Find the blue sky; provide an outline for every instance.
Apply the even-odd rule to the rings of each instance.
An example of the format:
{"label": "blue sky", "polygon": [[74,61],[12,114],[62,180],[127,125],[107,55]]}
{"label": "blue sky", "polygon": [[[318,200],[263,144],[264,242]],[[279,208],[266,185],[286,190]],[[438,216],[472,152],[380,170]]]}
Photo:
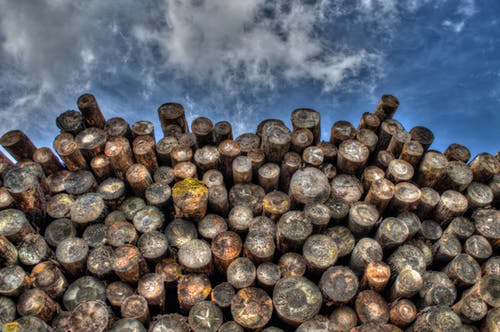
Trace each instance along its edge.
{"label": "blue sky", "polygon": [[433,148],[444,151],[451,142],[464,144],[475,154],[485,151],[495,153],[499,150],[500,104],[500,2],[496,0],[290,0],[265,1],[261,0],[172,0],[138,1],[0,0],[0,133],[16,128],[24,130],[38,146],[49,146],[57,132],[55,117],[64,110],[76,108],[77,97],[86,91],[95,94],[106,117],[121,116],[131,122],[147,118],[156,124],[157,137],[161,131],[155,109],[166,101],[177,101],[184,105],[190,120],[204,115],[216,121],[224,119],[231,121],[235,133],[254,132],[258,122],[265,118],[282,118],[289,124],[290,111],[300,107],[311,107],[321,112],[323,139],[328,140],[331,124],[344,118],[356,126],[362,113],[373,110],[380,96],[386,93],[395,94],[402,104],[395,116],[408,130],[417,125],[427,126],[436,133]]}

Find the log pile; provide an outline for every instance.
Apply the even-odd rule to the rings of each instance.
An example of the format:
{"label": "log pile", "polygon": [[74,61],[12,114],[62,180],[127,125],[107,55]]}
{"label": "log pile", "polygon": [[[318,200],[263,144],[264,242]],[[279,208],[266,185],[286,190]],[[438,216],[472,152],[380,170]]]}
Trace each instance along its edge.
{"label": "log pile", "polygon": [[345,120],[333,123],[329,140],[321,141],[320,114],[312,109],[296,109],[291,115],[291,129],[281,119],[262,120],[255,133],[245,133],[233,139],[231,124],[198,117],[189,128],[183,105],[168,102],[157,108],[163,137],[156,142],[154,125],[147,120],[129,124],[124,118],[105,119],[94,96],[86,93],[77,100],[79,111],[65,111],[55,120],[59,130],[52,148],[37,148],[24,133],[16,129],[1,136],[0,143],[16,162],[0,153],[0,320],[4,331],[293,331],[500,331],[500,155],[482,153],[472,158],[466,146],[453,143],[443,152],[430,149],[435,134],[420,125],[407,130],[394,117],[400,101],[392,95],[383,95],[373,113],[363,113],[357,128]]}

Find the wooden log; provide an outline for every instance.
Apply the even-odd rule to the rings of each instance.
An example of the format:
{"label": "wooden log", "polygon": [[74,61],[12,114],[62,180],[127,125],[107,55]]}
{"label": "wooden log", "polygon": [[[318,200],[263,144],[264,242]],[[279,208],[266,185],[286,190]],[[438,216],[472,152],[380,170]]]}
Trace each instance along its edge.
{"label": "wooden log", "polygon": [[192,161],[193,155],[193,151],[190,147],[183,145],[179,145],[172,149],[172,150],[170,154],[171,161],[173,168],[177,164],[181,162],[188,162]]}
{"label": "wooden log", "polygon": [[238,291],[231,301],[231,313],[234,320],[244,328],[252,330],[258,330],[262,328],[270,321],[273,310],[273,301],[265,291],[259,288],[249,287]]}
{"label": "wooden log", "polygon": [[128,284],[121,281],[113,281],[107,285],[105,290],[106,298],[111,305],[115,307],[120,308],[124,300],[128,297],[134,294],[134,289]]}
{"label": "wooden log", "polygon": [[291,144],[290,149],[295,152],[302,154],[302,153],[306,147],[310,146],[313,144],[314,138],[313,134],[310,130],[303,128],[301,129],[295,130],[292,132],[291,139]]}
{"label": "wooden log", "polygon": [[462,327],[462,323],[458,315],[453,312],[450,308],[443,306],[433,306],[428,308],[419,315],[414,322],[406,331],[412,332],[421,331],[430,331],[434,330],[445,331],[459,331]]}
{"label": "wooden log", "polygon": [[380,215],[375,206],[369,203],[363,202],[357,202],[352,204],[349,212],[348,221],[347,225],[350,231],[357,237],[361,237],[370,233],[375,226],[379,219]]}
{"label": "wooden log", "polygon": [[451,233],[461,240],[464,240],[472,236],[475,230],[475,226],[468,218],[462,217],[456,217],[455,219],[454,217],[445,230],[444,233]]}
{"label": "wooden log", "polygon": [[417,235],[421,228],[421,223],[420,219],[415,213],[407,211],[401,213],[396,217],[399,219],[404,223],[405,223],[408,229],[408,235],[407,239],[411,239],[415,236]]}
{"label": "wooden log", "polygon": [[24,291],[18,299],[17,304],[17,309],[18,313],[22,316],[33,316],[38,318],[46,322],[50,322],[55,315],[59,310],[59,304],[49,297],[44,291],[40,289],[35,288]]}
{"label": "wooden log", "polygon": [[112,262],[113,264],[113,248],[109,246],[105,245],[100,245],[90,250],[87,260],[86,267],[89,274],[94,276],[100,279],[103,279],[111,277],[113,273]]}
{"label": "wooden log", "polygon": [[226,187],[223,185],[213,185],[208,188],[208,206],[210,211],[217,213],[223,216],[227,216],[229,210],[229,206],[228,193]]}
{"label": "wooden log", "polygon": [[425,127],[421,126],[415,126],[417,127],[413,127],[410,131],[411,139],[420,143],[425,151],[427,151],[434,140],[434,136],[433,132],[429,129]]}
{"label": "wooden log", "polygon": [[203,240],[196,239],[192,239],[181,246],[177,254],[178,260],[181,265],[186,272],[211,274],[213,269],[211,248],[208,243]]}
{"label": "wooden log", "polygon": [[180,162],[175,165],[173,169],[175,181],[179,182],[185,179],[192,178],[197,179],[198,175],[196,165],[191,162]]}
{"label": "wooden log", "polygon": [[145,332],[147,331],[142,323],[138,320],[131,318],[122,318],[114,322],[109,331],[112,332],[126,331],[135,332]]}
{"label": "wooden log", "polygon": [[78,98],[77,105],[79,109],[83,116],[84,124],[85,122],[86,127],[96,127],[102,129],[104,128],[106,121],[100,109],[95,97],[90,94],[83,94]]}
{"label": "wooden log", "polygon": [[171,136],[166,136],[161,139],[156,143],[155,148],[159,165],[164,166],[172,166],[171,153],[179,144],[178,141],[175,137]]}
{"label": "wooden log", "polygon": [[208,200],[208,189],[200,180],[189,178],[175,184],[172,191],[172,195],[176,214],[179,217],[191,218],[192,219],[199,220],[206,215]]}
{"label": "wooden log", "polygon": [[[381,178],[372,182],[364,201],[369,204],[373,206],[382,214],[386,208],[389,204],[393,198],[395,193],[395,187],[393,183],[385,178]],[[379,170],[381,168],[376,168]]]}
{"label": "wooden log", "polygon": [[481,208],[474,211],[472,215],[472,219],[474,223],[476,228],[476,232],[481,235],[492,241],[500,237],[500,229],[495,226],[500,218],[500,211],[492,209],[487,209]]}
{"label": "wooden log", "polygon": [[92,223],[96,223],[103,220],[107,213],[107,207],[102,197],[95,193],[91,192],[78,197],[75,201],[71,208],[70,215],[73,222],[79,225],[86,225]]}
{"label": "wooden log", "polygon": [[388,147],[391,141],[393,136],[397,134],[398,130],[399,131],[405,130],[404,129],[400,122],[392,119],[387,119],[382,121],[378,131],[378,140],[376,148],[376,151],[387,150]]}
{"label": "wooden log", "polygon": [[347,267],[341,266],[331,266],[325,271],[323,273],[319,282],[319,288],[320,288],[327,306],[346,304],[350,302],[355,296],[357,294],[359,285],[357,277],[352,270]]}
{"label": "wooden log", "polygon": [[188,319],[189,325],[193,332],[209,331],[218,331],[223,322],[223,314],[220,308],[214,303],[210,301],[199,301],[190,309]]}
{"label": "wooden log", "polygon": [[68,310],[72,310],[76,308],[80,303],[90,301],[94,301],[96,300],[105,302],[106,298],[106,288],[103,282],[94,277],[90,276],[84,276],[79,278],[70,284],[63,296],[63,303],[64,307]]}
{"label": "wooden log", "polygon": [[409,231],[408,227],[404,221],[398,218],[392,217],[388,217],[383,220],[378,227],[377,231],[375,235],[375,240],[377,240],[383,249],[386,251],[393,249],[403,244],[407,239],[409,235]]}
{"label": "wooden log", "polygon": [[282,215],[290,210],[290,199],[288,195],[282,192],[274,190],[270,192],[264,196],[263,201],[263,215],[275,220],[279,219]]}
{"label": "wooden log", "polygon": [[132,136],[134,140],[139,137],[142,136],[150,136],[155,142],[155,138],[154,125],[151,121],[145,120],[139,120],[141,121],[134,122],[131,128]]}
{"label": "wooden log", "polygon": [[87,244],[83,239],[75,237],[67,238],[61,241],[58,245],[55,253],[57,260],[71,276],[76,277],[80,276],[84,273],[86,269],[86,265],[89,248]]}
{"label": "wooden log", "polygon": [[126,120],[120,117],[114,117],[107,120],[105,124],[104,129],[108,138],[117,137],[124,137],[131,141],[132,141],[132,132],[130,126]]}
{"label": "wooden log", "polygon": [[439,240],[432,245],[433,254],[435,262],[449,262],[454,258],[459,255],[462,250],[462,246],[460,242],[456,236],[452,234],[443,234]]}
{"label": "wooden log", "polygon": [[0,211],[0,235],[6,237],[10,241],[14,243],[18,243],[22,241],[27,234],[36,233],[32,225],[31,225],[23,212],[19,210],[10,208],[12,209],[8,209]]}
{"label": "wooden log", "polygon": [[155,139],[148,135],[142,135],[136,137],[133,142],[133,152],[136,162],[143,165],[147,168],[149,172],[153,173],[159,166],[155,150]]}
{"label": "wooden log", "polygon": [[418,311],[414,303],[407,299],[401,299],[392,304],[390,308],[390,322],[399,327],[400,328],[404,328],[413,322],[417,316]]}
{"label": "wooden log", "polygon": [[197,231],[195,225],[190,221],[178,218],[168,223],[165,229],[165,233],[167,237],[168,243],[171,246],[178,249],[185,243],[189,241],[198,237]]}
{"label": "wooden log", "polygon": [[129,283],[135,283],[139,280],[142,275],[146,273],[147,269],[147,265],[142,255],[137,247],[129,244],[126,244],[114,250],[112,267],[116,275],[123,281]]}
{"label": "wooden log", "polygon": [[90,166],[96,178],[100,181],[102,181],[114,175],[114,172],[110,162],[108,158],[103,154],[102,154],[93,158],[90,162]]}
{"label": "wooden log", "polygon": [[308,147],[303,151],[302,158],[307,167],[308,166],[318,167],[323,164],[324,160],[323,150],[320,148],[315,146],[311,146],[309,147]]}
{"label": "wooden log", "polygon": [[281,278],[281,273],[279,265],[271,262],[264,262],[259,265],[256,272],[257,282],[261,287],[269,289],[275,285],[277,281]]}
{"label": "wooden log", "polygon": [[107,206],[111,208],[115,209],[122,203],[125,198],[126,190],[124,181],[117,178],[111,178],[113,177],[105,179],[97,188],[97,193],[101,196]]}
{"label": "wooden log", "polygon": [[390,317],[388,304],[381,295],[376,292],[372,290],[364,290],[358,294],[355,303],[355,307],[360,321],[363,323],[373,322],[378,323],[384,323],[388,322]]}
{"label": "wooden log", "polygon": [[62,169],[63,167],[59,160],[55,155],[50,148],[46,147],[42,147],[35,150],[33,154],[33,161],[41,165],[46,176],[53,174]]}
{"label": "wooden log", "polygon": [[477,322],[484,318],[488,312],[488,307],[486,303],[480,298],[476,296],[465,296],[452,307],[453,311],[460,316],[461,320],[466,323],[470,323]]}
{"label": "wooden log", "polygon": [[206,145],[209,145],[213,143],[213,125],[212,121],[208,118],[204,117],[199,117],[194,119],[191,125],[192,132],[196,137],[197,145],[200,149]]}
{"label": "wooden log", "polygon": [[215,236],[211,244],[211,248],[213,256],[214,262],[219,271],[220,272],[225,273],[227,269],[231,262],[235,260],[240,254],[242,249],[242,241],[240,237],[237,233],[230,231],[225,231],[227,232],[222,232]]}
{"label": "wooden log", "polygon": [[267,163],[263,165],[258,169],[258,176],[259,184],[264,190],[267,193],[278,189],[280,176],[280,165],[273,163]]}
{"label": "wooden log", "polygon": [[259,149],[261,145],[260,136],[257,135],[252,133],[244,133],[236,138],[235,141],[239,144],[241,152],[242,155],[246,155],[249,151],[257,149]]}
{"label": "wooden log", "polygon": [[164,134],[164,136],[168,136],[169,132],[168,127],[171,125],[176,125],[180,127],[183,133],[188,133],[189,129],[185,114],[184,108],[181,104],[177,103],[166,103],[161,105],[158,109],[158,114],[159,118]]}
{"label": "wooden log", "polygon": [[491,245],[488,240],[484,237],[480,235],[471,235],[465,242],[463,248],[466,254],[472,257],[478,262],[482,262],[488,259],[493,253],[493,249]]}
{"label": "wooden log", "polygon": [[69,133],[73,135],[77,135],[81,131],[84,129],[84,125],[83,116],[81,112],[73,110],[67,110],[58,116],[55,121],[57,126],[61,131],[61,132],[65,132]]}
{"label": "wooden log", "polygon": [[230,123],[227,121],[220,121],[216,123],[215,124],[213,128],[213,138],[214,144],[218,145],[221,142],[228,139],[233,139],[232,127]]}
{"label": "wooden log", "polygon": [[312,109],[301,108],[303,109],[297,109],[292,112],[291,117],[292,126],[294,131],[302,129],[308,129],[313,135],[313,144],[317,144],[319,142],[321,134],[320,123],[320,113]]}
{"label": "wooden log", "polygon": [[348,228],[343,226],[333,226],[335,227],[328,228],[325,232],[325,234],[331,237],[334,241],[336,245],[338,253],[338,258],[343,257],[349,255],[352,251],[355,245],[355,240],[354,236]]}
{"label": "wooden log", "polygon": [[167,255],[168,248],[168,241],[166,235],[161,232],[157,231],[150,231],[142,234],[139,238],[137,242],[137,246],[140,252],[147,262],[158,262]]}
{"label": "wooden log", "polygon": [[0,263],[4,266],[14,266],[18,264],[18,253],[17,249],[4,235],[0,235]]}
{"label": "wooden log", "polygon": [[447,165],[444,174],[440,180],[436,184],[436,189],[440,191],[444,191],[448,189],[457,190],[455,191],[463,192],[469,185],[472,182],[473,176],[471,169],[464,163],[460,161],[451,161],[447,163]]}
{"label": "wooden log", "polygon": [[101,224],[94,224],[87,226],[83,232],[82,237],[87,243],[91,249],[99,246],[104,245],[107,240],[105,237],[106,235],[107,226],[105,224],[99,223]]}
{"label": "wooden log", "polygon": [[484,329],[488,330],[486,331],[496,332],[500,331],[499,320],[500,322],[500,309],[496,308],[489,310],[483,324]]}
{"label": "wooden log", "polygon": [[480,153],[469,162],[469,166],[472,171],[473,175],[473,180],[477,182],[487,183],[495,174],[500,173],[500,161],[492,155],[488,153]]}
{"label": "wooden log", "polygon": [[156,169],[153,175],[153,180],[158,183],[160,182],[165,184],[170,185],[174,182],[174,177],[173,170],[171,167],[165,166],[160,166],[160,167]]}
{"label": "wooden log", "polygon": [[186,274],[181,277],[177,286],[177,296],[180,308],[182,310],[188,311],[197,303],[204,300],[210,296],[212,289],[209,278],[204,274]]}
{"label": "wooden log", "polygon": [[306,167],[306,168],[298,170],[294,173],[290,181],[289,195],[293,203],[291,204],[304,204],[316,202],[325,202],[330,195],[330,187],[326,175],[316,168]]}
{"label": "wooden log", "polygon": [[457,286],[461,287],[474,285],[480,279],[481,275],[481,269],[479,265],[474,258],[466,254],[459,254],[450,262],[448,264],[443,270],[447,275]]}
{"label": "wooden log", "polygon": [[465,196],[456,191],[452,190],[447,190],[441,194],[439,202],[435,208],[434,213],[434,219],[439,222],[442,227],[447,226],[452,219],[456,217],[462,216],[468,208],[468,202]]}
{"label": "wooden log", "polygon": [[449,145],[444,153],[445,157],[450,161],[460,161],[466,163],[468,162],[471,156],[471,154],[468,148],[462,145],[455,143]]}
{"label": "wooden log", "polygon": [[305,217],[311,221],[314,230],[317,231],[325,229],[330,221],[331,217],[330,216],[330,210],[328,206],[322,203],[316,202],[317,203],[306,204],[304,207],[304,211]]}
{"label": "wooden log", "polygon": [[155,317],[151,323],[150,330],[152,332],[160,332],[166,329],[173,329],[173,331],[186,332],[190,332],[191,330],[187,322],[186,317],[175,313],[173,314],[169,314]]}
{"label": "wooden log", "polygon": [[31,160],[36,150],[35,146],[26,134],[20,130],[11,130],[3,135],[0,139],[0,145],[18,162],[26,159]]}
{"label": "wooden log", "polygon": [[381,293],[385,288],[390,280],[391,274],[390,266],[380,261],[370,261],[366,266],[363,275],[361,279],[360,286],[361,289],[371,289],[377,292]]}
{"label": "wooden log", "polygon": [[38,234],[29,234],[24,237],[22,242],[19,245],[17,250],[19,262],[23,265],[29,267],[33,266],[47,259],[53,253],[42,235]]}
{"label": "wooden log", "polygon": [[106,144],[104,153],[108,157],[112,167],[116,176],[122,180],[126,178],[126,173],[129,167],[134,164],[135,160],[134,159],[132,150],[129,141],[124,137],[119,136],[109,140]]}
{"label": "wooden log", "polygon": [[413,179],[414,171],[413,166],[407,162],[403,160],[397,159],[393,159],[389,164],[386,170],[386,177],[394,183],[405,182],[411,181],[412,177]]}
{"label": "wooden log", "polygon": [[66,168],[71,171],[74,171],[87,168],[87,163],[81,151],[79,150],[78,145],[75,141],[73,136],[68,133],[62,133],[54,139],[53,147],[65,164]]}
{"label": "wooden log", "polygon": [[45,230],[44,236],[47,243],[53,247],[57,247],[60,242],[66,238],[70,237],[74,237],[78,234],[76,228],[70,219],[64,218],[60,218],[62,219],[57,219],[48,224]]}
{"label": "wooden log", "polygon": [[325,141],[322,141],[317,144],[318,147],[322,149],[324,158],[324,161],[328,163],[336,164],[336,159],[338,151],[337,147],[333,144],[329,142]]}
{"label": "wooden log", "polygon": [[117,221],[108,226],[107,225],[106,233],[107,243],[116,248],[120,247],[127,244],[131,244],[133,245],[137,242],[138,234],[136,229],[133,224],[123,220],[121,221]]}
{"label": "wooden log", "polygon": [[382,179],[385,177],[385,171],[376,166],[367,166],[363,171],[361,178],[360,177],[363,186],[364,192],[368,192],[372,184],[377,180]]}
{"label": "wooden log", "polygon": [[383,94],[385,95],[382,95],[374,111],[374,115],[378,117],[380,121],[384,121],[386,119],[391,119],[394,115],[396,111],[399,106],[399,101],[395,96],[387,94]]}
{"label": "wooden log", "polygon": [[262,210],[263,206],[262,201],[265,195],[264,189],[260,186],[250,183],[248,184],[237,184],[232,187],[229,192],[229,201],[231,206],[233,207],[237,205],[246,205],[251,207],[254,215],[258,215],[262,214]]}
{"label": "wooden log", "polygon": [[88,163],[93,158],[103,153],[104,151],[107,138],[106,133],[103,129],[92,127],[83,130],[75,137],[75,141],[83,155]]}
{"label": "wooden log", "polygon": [[357,130],[366,129],[376,132],[378,128],[380,125],[380,119],[374,114],[372,114],[368,112],[364,112],[360,120]]}
{"label": "wooden log", "polygon": [[421,196],[421,192],[419,188],[415,185],[409,182],[401,182],[396,184],[394,188],[394,195],[390,203],[389,208],[392,212],[399,213],[406,211],[414,211],[417,207]]}
{"label": "wooden log", "polygon": [[234,183],[248,183],[252,181],[252,176],[253,172],[251,159],[246,156],[238,156],[233,160],[232,165],[232,174]]}
{"label": "wooden log", "polygon": [[439,238],[443,235],[443,231],[440,225],[440,224],[433,220],[429,219],[430,220],[424,220],[421,225],[420,235],[426,240],[435,241],[439,240]]}
{"label": "wooden log", "polygon": [[419,142],[415,141],[412,140],[403,144],[403,146],[399,155],[399,159],[403,160],[407,162],[413,166],[415,168],[417,167],[424,153],[424,150],[422,146]]}
{"label": "wooden log", "polygon": [[354,139],[356,134],[356,130],[352,124],[347,121],[341,120],[334,123],[331,128],[330,134],[330,138],[329,142],[337,146],[344,141],[350,139]]}
{"label": "wooden log", "polygon": [[303,256],[299,254],[292,252],[287,252],[282,255],[279,260],[278,265],[279,265],[282,277],[302,276],[306,273],[307,264]]}
{"label": "wooden log", "polygon": [[218,146],[218,150],[220,155],[221,162],[220,164],[222,173],[224,174],[225,179],[227,183],[232,183],[232,163],[235,158],[241,154],[241,150],[239,145],[236,141],[230,140],[226,140],[221,142]]}
{"label": "wooden log", "polygon": [[381,150],[377,152],[373,165],[378,167],[384,170],[384,172],[387,168],[390,162],[395,159],[394,155],[390,152],[386,150]]}
{"label": "wooden log", "polygon": [[0,296],[16,297],[25,289],[30,287],[28,275],[26,273],[23,268],[17,265],[11,266],[5,266],[0,269]]}
{"label": "wooden log", "polygon": [[361,275],[365,270],[368,263],[372,261],[381,261],[383,257],[383,251],[381,246],[374,239],[368,238],[361,238],[356,244],[352,251],[349,263],[349,266],[356,274]]}
{"label": "wooden log", "polygon": [[423,275],[424,283],[419,293],[421,305],[423,307],[427,307],[437,305],[450,306],[454,303],[457,296],[457,291],[455,286],[445,273],[433,271],[426,271]]}
{"label": "wooden log", "polygon": [[378,137],[375,132],[369,129],[361,129],[357,131],[356,136],[356,140],[358,141],[367,147],[370,153],[370,154],[374,152],[378,141]]}
{"label": "wooden log", "polygon": [[323,299],[320,289],[313,283],[304,277],[298,276],[291,276],[280,279],[275,285],[273,293],[273,299],[274,307],[279,318],[284,322],[292,326],[296,326],[312,318],[319,313]]}
{"label": "wooden log", "polygon": [[465,196],[468,202],[468,209],[471,211],[475,210],[475,209],[489,206],[493,203],[494,196],[493,192],[489,186],[485,184],[477,182],[472,182],[467,188],[465,192]]}
{"label": "wooden log", "polygon": [[403,149],[404,144],[405,144],[411,141],[411,136],[408,132],[403,129],[404,130],[397,130],[395,134],[392,136],[388,146],[387,145],[387,150],[391,152],[394,156],[399,156],[401,153]]}
{"label": "wooden log", "polygon": [[329,266],[334,265],[338,257],[338,250],[335,241],[330,236],[321,234],[315,234],[308,237],[303,246],[302,252],[307,264],[307,268],[310,273],[317,274],[326,270]]}
{"label": "wooden log", "polygon": [[125,298],[120,308],[121,316],[125,318],[131,318],[139,320],[143,324],[147,324],[150,318],[150,314],[147,300],[143,296],[139,295],[131,295]]}
{"label": "wooden log", "polygon": [[284,156],[288,151],[291,144],[291,133],[289,129],[285,126],[276,126],[269,129],[268,133],[263,135],[262,147],[264,151],[267,162],[280,163]]}
{"label": "wooden log", "polygon": [[329,317],[330,322],[340,331],[349,331],[353,328],[358,325],[358,321],[356,312],[350,307],[346,305],[344,305],[336,308],[332,311]]}
{"label": "wooden log", "polygon": [[439,193],[435,190],[429,187],[420,187],[421,195],[415,212],[419,217],[420,219],[424,219],[430,216],[439,202],[440,201],[440,197]]}
{"label": "wooden log", "polygon": [[141,277],[138,282],[137,291],[138,295],[143,296],[146,300],[149,306],[158,308],[161,311],[163,311],[165,306],[165,290],[164,281],[161,275],[156,273],[148,273]]}
{"label": "wooden log", "polygon": [[145,191],[144,195],[148,205],[150,205],[160,209],[163,209],[171,205],[171,188],[167,183],[163,182],[155,182],[148,186]]}
{"label": "wooden log", "polygon": [[16,317],[16,305],[14,301],[8,297],[2,296],[0,296],[0,323],[4,328],[4,329],[9,327],[8,323],[14,321]]}
{"label": "wooden log", "polygon": [[391,266],[391,270],[396,277],[404,268],[410,268],[422,274],[426,271],[426,264],[425,257],[423,253],[419,248],[414,245],[408,244],[404,244],[399,247],[387,258],[386,263]]}
{"label": "wooden log", "polygon": [[7,189],[4,187],[0,187],[0,209],[3,210],[13,206],[14,204],[14,200]]}
{"label": "wooden log", "polygon": [[280,189],[285,192],[289,192],[290,182],[293,175],[299,168],[301,166],[302,160],[300,155],[294,152],[287,152],[284,156],[281,163],[280,174]]}
{"label": "wooden log", "polygon": [[218,331],[219,332],[244,332],[244,331],[243,327],[234,321],[227,321],[221,325]]}
{"label": "wooden log", "polygon": [[227,268],[227,272],[226,273],[227,277],[227,281],[236,289],[240,289],[252,286],[255,282],[256,276],[256,268],[253,262],[249,258],[245,257],[238,257],[231,262]]}
{"label": "wooden log", "polygon": [[[194,154],[194,161],[196,165],[203,173],[211,169],[216,169],[219,167],[220,159],[220,155],[217,147],[210,145],[205,145],[205,146],[196,150]],[[234,166],[234,160],[233,163]]]}
{"label": "wooden log", "polygon": [[421,290],[423,286],[424,280],[420,273],[410,268],[405,268],[398,274],[395,280],[390,289],[388,298],[391,302],[401,298],[410,298],[417,294]]}
{"label": "wooden log", "polygon": [[236,292],[233,286],[228,282],[223,282],[213,287],[211,295],[211,301],[215,303],[219,307],[223,309],[229,308],[231,305],[231,301],[234,296]]}
{"label": "wooden log", "polygon": [[67,178],[65,186],[65,190],[68,194],[75,195],[81,195],[93,192],[97,186],[97,183],[95,178],[91,172],[87,170],[78,170],[80,171],[71,172]]}
{"label": "wooden log", "polygon": [[312,223],[307,219],[302,211],[289,211],[281,217],[277,224],[276,237],[278,249],[282,252],[293,251],[297,251],[301,250],[302,246],[313,230]]}

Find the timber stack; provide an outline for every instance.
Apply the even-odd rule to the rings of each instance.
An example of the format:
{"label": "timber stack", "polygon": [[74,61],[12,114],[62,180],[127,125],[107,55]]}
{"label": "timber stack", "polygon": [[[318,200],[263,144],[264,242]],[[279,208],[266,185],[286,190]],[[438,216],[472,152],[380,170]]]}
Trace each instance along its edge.
{"label": "timber stack", "polygon": [[54,139],[53,148],[36,146],[23,131],[13,130],[0,137],[0,143],[14,160],[0,153],[0,321],[4,331],[215,331],[441,331],[500,331],[500,154],[481,153],[471,159],[470,151],[464,145],[452,144],[443,152],[430,149],[435,135],[426,127],[405,128],[394,117],[400,101],[392,95],[382,96],[373,113],[363,113],[357,127],[345,120],[332,123],[329,141],[321,140],[320,113],[304,108],[291,112],[291,127],[278,119],[263,120],[255,131],[234,138],[230,122],[198,117],[189,126],[183,105],[167,102],[158,108],[162,138],[155,141],[160,132],[149,120],[130,123],[119,117],[106,120],[94,96],[86,93],[77,100],[78,110],[65,111],[55,120],[60,131]]}

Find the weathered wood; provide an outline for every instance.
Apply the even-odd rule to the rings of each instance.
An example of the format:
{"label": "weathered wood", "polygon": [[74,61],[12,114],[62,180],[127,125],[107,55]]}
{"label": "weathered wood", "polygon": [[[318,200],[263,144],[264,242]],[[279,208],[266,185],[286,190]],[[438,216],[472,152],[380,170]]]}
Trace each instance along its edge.
{"label": "weathered wood", "polygon": [[122,281],[130,283],[136,283],[140,278],[147,270],[147,266],[144,258],[137,247],[129,244],[127,244],[122,246],[115,249],[113,255],[113,259],[112,266],[115,273]]}
{"label": "weathered wood", "polygon": [[114,117],[112,118],[107,120],[104,129],[106,132],[108,138],[117,137],[119,136],[127,138],[130,141],[132,141],[132,134],[130,126],[128,122],[124,119],[120,117]]}
{"label": "weathered wood", "polygon": [[181,311],[182,310],[188,311],[197,303],[204,300],[209,297],[212,290],[211,284],[209,278],[204,274],[186,274],[181,277],[177,286],[177,297]]}
{"label": "weathered wood", "polygon": [[384,323],[388,322],[390,317],[388,304],[382,296],[376,292],[372,290],[364,290],[358,294],[355,302],[355,306],[359,319],[363,323],[373,322],[376,323]]}
{"label": "weathered wood", "polygon": [[67,133],[62,133],[55,138],[53,143],[53,147],[63,161],[67,169],[71,171],[74,171],[87,168],[87,163],[74,138],[71,134]]}
{"label": "weathered wood", "polygon": [[354,272],[348,268],[343,266],[333,266],[324,271],[319,282],[319,287],[325,299],[327,306],[346,304],[350,302],[354,298],[358,291],[358,279]]}
{"label": "weathered wood", "polygon": [[312,145],[314,140],[314,138],[313,134],[310,130],[303,128],[301,129],[294,130],[291,136],[291,144],[290,149],[300,154],[304,151],[304,149]]}
{"label": "weathered wood", "polygon": [[185,114],[184,108],[181,104],[172,102],[163,104],[159,107],[157,111],[164,135],[165,136],[169,136],[170,130],[168,130],[170,125],[175,125],[179,127],[183,133],[188,133],[189,129]]}
{"label": "weathered wood", "polygon": [[73,110],[67,110],[58,116],[55,121],[58,128],[63,132],[67,132],[73,135],[77,135],[81,131],[84,129],[84,125],[83,116],[81,112]]}
{"label": "weathered wood", "polygon": [[450,161],[461,161],[465,163],[466,163],[470,160],[471,154],[468,148],[462,145],[455,143],[449,145],[444,153],[445,157]]}
{"label": "weathered wood", "polygon": [[211,244],[211,248],[215,264],[219,271],[225,272],[232,261],[236,259],[240,255],[242,248],[242,241],[240,237],[237,233],[230,231],[226,231],[218,234],[213,240]]}
{"label": "weathered wood", "polygon": [[261,329],[268,323],[271,318],[273,310],[273,301],[265,291],[259,288],[249,287],[238,291],[231,301],[231,313],[234,320],[243,327],[248,329],[255,330]]}
{"label": "weathered wood", "polygon": [[77,101],[77,105],[83,116],[84,124],[85,122],[86,127],[96,127],[102,129],[104,128],[106,121],[95,98],[92,94],[87,93],[80,96]]}
{"label": "weathered wood", "polygon": [[3,148],[9,152],[9,153],[16,161],[29,160],[33,159],[33,155],[36,151],[36,147],[25,133],[20,130],[11,130],[3,135],[0,139],[0,144]]}
{"label": "weathered wood", "polygon": [[214,144],[218,145],[221,142],[228,139],[233,139],[232,127],[230,123],[227,121],[220,121],[216,123],[215,124],[213,128],[213,138]]}
{"label": "weathered wood", "polygon": [[367,129],[371,130],[375,132],[378,128],[380,125],[380,120],[378,116],[374,114],[368,113],[370,112],[367,112],[363,113],[361,118],[357,129],[358,131],[362,129]]}
{"label": "weathered wood", "polygon": [[398,99],[395,96],[387,94],[383,94],[385,95],[382,95],[374,111],[374,115],[375,115],[382,121],[386,119],[389,119],[393,117],[400,103]]}
{"label": "weathered wood", "polygon": [[352,124],[347,121],[341,120],[334,123],[331,128],[330,134],[330,138],[329,142],[337,146],[344,141],[349,139],[353,139],[356,134],[356,130]]}
{"label": "weathered wood", "polygon": [[132,149],[128,140],[125,137],[119,136],[110,139],[106,144],[104,154],[108,157],[115,174],[118,178],[122,179],[126,179],[126,173],[128,169],[135,161],[133,155]]}
{"label": "weathered wood", "polygon": [[178,145],[178,141],[175,137],[171,136],[166,136],[159,140],[156,144],[155,148],[159,164],[163,166],[172,166],[171,153]]}
{"label": "weathered wood", "polygon": [[194,119],[191,125],[192,133],[196,136],[197,146],[200,148],[213,143],[213,125],[212,121],[208,118],[204,117],[199,117]]}
{"label": "weathered wood", "polygon": [[194,332],[203,331],[214,331],[219,329],[223,322],[223,314],[220,308],[214,303],[210,301],[200,301],[195,304],[191,309],[189,313],[188,320],[190,327]]}
{"label": "weathered wood", "polygon": [[417,127],[413,127],[410,131],[411,139],[420,143],[425,151],[427,151],[434,140],[434,136],[433,132],[429,129],[425,127],[421,126],[415,126]]}

